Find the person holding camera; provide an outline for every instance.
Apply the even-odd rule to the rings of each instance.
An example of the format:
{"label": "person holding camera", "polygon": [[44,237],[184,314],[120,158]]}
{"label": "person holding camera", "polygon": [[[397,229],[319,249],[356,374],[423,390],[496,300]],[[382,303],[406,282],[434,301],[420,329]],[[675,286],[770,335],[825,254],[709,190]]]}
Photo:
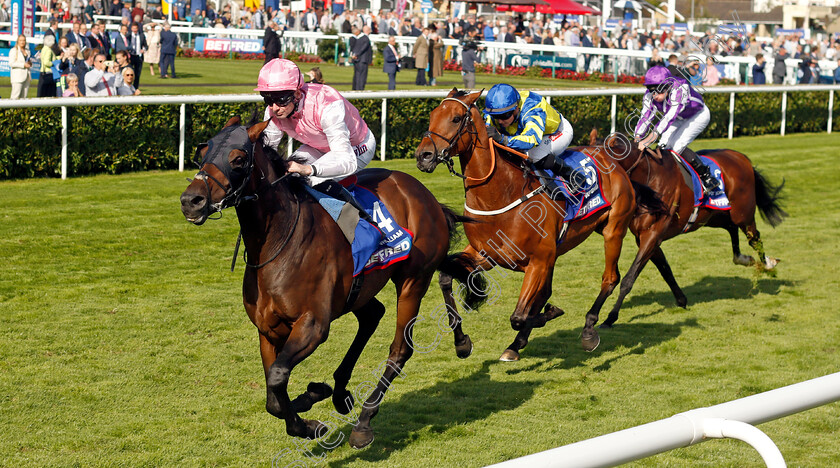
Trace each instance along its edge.
{"label": "person holding camera", "polygon": [[116,95],[116,90],[115,83],[116,73],[119,73],[119,64],[112,63],[110,69],[106,66],[105,59],[105,55],[100,53],[95,56],[93,64],[94,68],[86,73],[84,78],[84,82],[86,89],[85,95],[88,97],[95,96],[112,96]]}
{"label": "person holding camera", "polygon": [[479,50],[484,50],[478,46],[478,41],[477,37],[478,31],[473,25],[467,28],[466,35],[460,41],[462,48],[462,76],[465,89],[473,89],[475,86],[475,64]]}

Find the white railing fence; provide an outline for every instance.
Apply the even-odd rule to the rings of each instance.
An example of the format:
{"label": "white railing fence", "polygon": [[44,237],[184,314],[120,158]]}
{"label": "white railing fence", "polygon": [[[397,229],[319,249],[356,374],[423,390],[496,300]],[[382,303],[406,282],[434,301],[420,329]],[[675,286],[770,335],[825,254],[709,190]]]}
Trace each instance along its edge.
{"label": "white railing fence", "polygon": [[721,404],[677,414],[669,418],[493,465],[492,468],[556,468],[563,467],[590,468],[611,467],[675,449],[689,446],[711,439],[732,438],[749,443],[757,450],[769,468],[778,468],[786,466],[783,456],[769,437],[753,425],[777,419],[840,400],[840,372]]}
{"label": "white railing fence", "polygon": [[[146,96],[128,96],[77,98],[42,98],[18,100],[0,100],[0,109],[11,108],[61,107],[62,117],[62,129],[61,172],[63,180],[67,175],[67,155],[70,136],[67,108],[79,106],[128,105],[179,105],[179,170],[184,171],[186,127],[186,105],[191,104],[218,103],[234,103],[261,102],[263,98],[254,94],[241,95]],[[736,94],[747,93],[782,93],[782,101],[779,116],[781,123],[780,135],[785,136],[787,117],[787,94],[793,92],[829,91],[829,96],[827,108],[828,121],[826,132],[832,133],[834,92],[840,90],[840,85],[802,85],[768,86],[724,86],[704,88],[707,93],[730,93],[728,138],[732,139],[734,135]],[[382,99],[381,113],[380,158],[384,162],[386,156],[388,100],[415,98],[441,99],[447,95],[448,91],[389,91],[367,92],[354,91],[341,93],[348,99]],[[551,97],[611,96],[610,123],[610,132],[616,132],[617,104],[617,95],[642,95],[645,89],[635,88],[576,89],[572,90],[538,90],[541,95]],[[290,152],[292,145],[287,145]]]}

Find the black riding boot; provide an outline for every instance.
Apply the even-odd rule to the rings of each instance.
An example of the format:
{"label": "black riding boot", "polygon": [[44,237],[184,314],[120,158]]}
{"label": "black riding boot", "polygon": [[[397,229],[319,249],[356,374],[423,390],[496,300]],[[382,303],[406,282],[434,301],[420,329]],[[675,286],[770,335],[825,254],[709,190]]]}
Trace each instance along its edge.
{"label": "black riding boot", "polygon": [[719,182],[712,176],[709,167],[703,163],[699,156],[692,150],[686,147],[681,154],[684,159],[693,167],[698,174],[706,192],[709,193],[714,190],[719,186]]}
{"label": "black riding boot", "polygon": [[358,210],[360,218],[374,225],[377,225],[372,218],[362,207],[349,191],[336,181],[332,180],[327,180],[314,187],[317,190],[329,196],[348,203]]}
{"label": "black riding boot", "polygon": [[[575,192],[583,187],[586,181],[585,176],[580,172],[575,170],[564,161],[561,157],[557,156],[549,155],[536,164],[543,169],[549,169],[555,174],[564,179],[569,184],[571,192]],[[549,181],[547,184],[551,192],[554,199],[562,198],[560,194],[560,190],[555,181]]]}

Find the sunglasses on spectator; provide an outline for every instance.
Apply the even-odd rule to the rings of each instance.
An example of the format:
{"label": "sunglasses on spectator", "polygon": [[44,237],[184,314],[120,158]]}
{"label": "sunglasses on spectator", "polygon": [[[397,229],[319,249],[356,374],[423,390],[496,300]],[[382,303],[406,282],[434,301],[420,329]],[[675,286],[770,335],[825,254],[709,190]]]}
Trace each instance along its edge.
{"label": "sunglasses on spectator", "polygon": [[275,104],[281,106],[285,106],[291,103],[294,99],[294,91],[283,91],[285,92],[271,93],[263,93],[262,96],[267,107]]}
{"label": "sunglasses on spectator", "polygon": [[497,120],[498,120],[502,121],[507,120],[512,117],[516,110],[517,109],[513,109],[503,114],[501,114],[497,116]]}

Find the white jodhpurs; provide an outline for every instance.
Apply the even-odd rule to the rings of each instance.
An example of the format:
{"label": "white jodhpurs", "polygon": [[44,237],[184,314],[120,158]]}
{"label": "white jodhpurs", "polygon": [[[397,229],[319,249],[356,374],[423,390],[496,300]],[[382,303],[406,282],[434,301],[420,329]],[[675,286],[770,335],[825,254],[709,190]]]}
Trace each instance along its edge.
{"label": "white jodhpurs", "polygon": [[699,136],[708,125],[710,121],[710,112],[707,106],[704,105],[703,109],[692,117],[682,120],[675,120],[673,124],[661,135],[659,142],[660,146],[670,149],[679,154],[698,136]]}
{"label": "white jodhpurs", "polygon": [[571,144],[574,135],[573,128],[566,118],[561,116],[562,121],[558,130],[553,134],[544,136],[540,144],[536,145],[527,152],[528,159],[533,162],[539,161],[550,155],[559,155]]}

